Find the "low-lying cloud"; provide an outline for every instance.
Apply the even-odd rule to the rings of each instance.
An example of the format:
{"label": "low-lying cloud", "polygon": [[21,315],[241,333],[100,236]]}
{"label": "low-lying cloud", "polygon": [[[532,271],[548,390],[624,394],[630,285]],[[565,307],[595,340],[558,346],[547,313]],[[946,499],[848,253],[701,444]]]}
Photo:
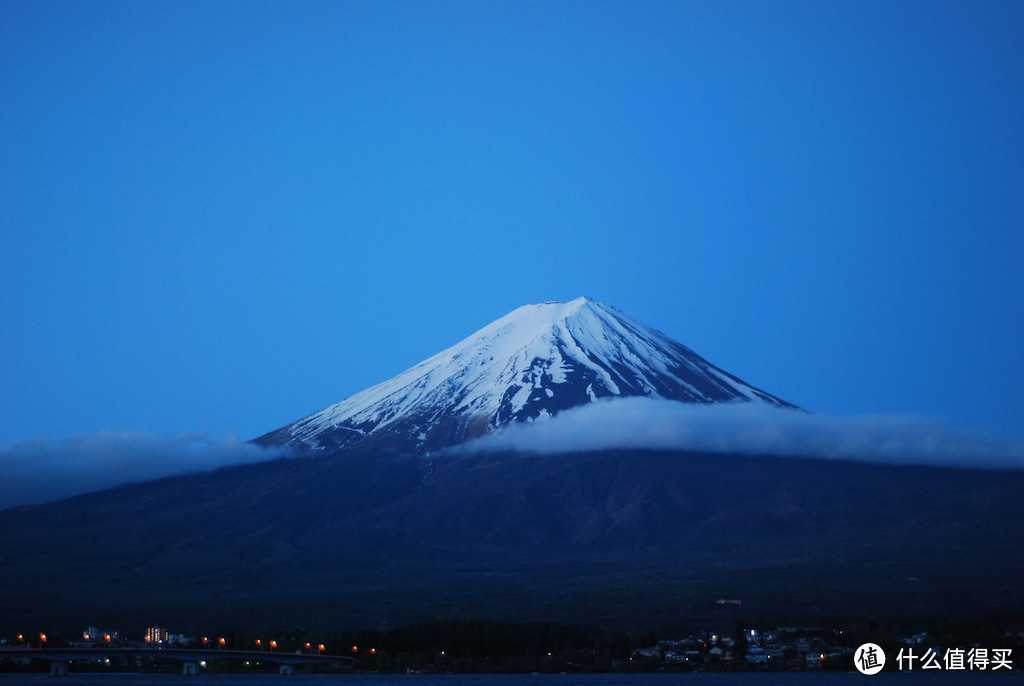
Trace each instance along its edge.
{"label": "low-lying cloud", "polygon": [[527,424],[512,425],[497,433],[466,444],[458,450],[505,450],[538,453],[573,452],[618,448],[671,450],[830,459],[885,463],[1005,469],[1024,469],[1024,441],[993,438],[980,433],[950,428],[942,418],[914,415],[829,416],[753,403],[698,405],[644,398],[616,398],[565,411],[554,417]]}
{"label": "low-lying cloud", "polygon": [[[484,450],[541,453],[576,452],[607,449],[647,449],[776,456],[991,469],[1024,469],[1024,440],[994,438],[978,432],[951,428],[942,418],[917,415],[828,416],[752,403],[698,405],[643,398],[616,398],[561,412],[555,417],[527,424],[518,424],[450,450],[462,452]],[[43,503],[132,482],[144,481],[173,475],[214,470],[225,466],[266,461],[291,454],[283,449],[265,449],[231,436],[217,438],[201,433],[165,438],[146,433],[102,432],[55,441],[45,440],[22,442],[0,451],[0,509],[19,505]]]}
{"label": "low-lying cloud", "polygon": [[231,436],[216,438],[203,433],[186,434],[173,438],[165,438],[146,433],[124,432],[102,432],[75,436],[60,441],[38,440],[19,443],[0,451],[0,509],[17,505],[42,503],[123,484],[194,472],[210,471],[224,466],[265,461],[287,455],[282,449],[264,449]]}

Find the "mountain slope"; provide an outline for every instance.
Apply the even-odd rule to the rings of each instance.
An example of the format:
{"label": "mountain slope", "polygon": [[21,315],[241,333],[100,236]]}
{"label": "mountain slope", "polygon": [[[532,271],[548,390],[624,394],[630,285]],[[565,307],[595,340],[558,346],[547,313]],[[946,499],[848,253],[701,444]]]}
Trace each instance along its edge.
{"label": "mountain slope", "polygon": [[[139,633],[153,621],[205,631],[215,626],[360,628],[440,617],[471,617],[596,623],[610,627],[649,628],[668,622],[718,623],[729,628],[738,617],[783,622],[862,621],[924,623],[937,620],[1022,616],[1024,557],[1016,554],[1024,543],[1024,471],[999,472],[845,463],[835,461],[625,450],[534,456],[493,453],[449,455],[424,476],[422,459],[366,448],[317,457],[282,460],[137,484],[55,503],[0,511],[0,629],[9,633],[33,626],[69,633],[97,623]],[[742,598],[740,608],[716,605],[717,598]]]}
{"label": "mountain slope", "polygon": [[487,433],[510,422],[532,421],[603,397],[620,396],[646,396],[695,403],[750,401],[793,407],[788,403],[754,387],[712,364],[684,346],[607,305],[586,298],[522,306],[446,350],[389,380],[367,389],[321,411],[255,439],[261,445],[287,445],[307,451],[328,451],[352,447],[369,439],[391,440],[406,450],[421,452],[449,446]]}

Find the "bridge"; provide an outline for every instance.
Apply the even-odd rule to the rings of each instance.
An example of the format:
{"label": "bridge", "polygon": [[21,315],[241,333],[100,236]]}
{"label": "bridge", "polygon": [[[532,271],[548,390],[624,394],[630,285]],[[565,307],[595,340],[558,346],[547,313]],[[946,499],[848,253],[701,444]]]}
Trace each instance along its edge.
{"label": "bridge", "polygon": [[280,674],[292,674],[296,665],[337,663],[350,667],[355,658],[348,656],[320,654],[217,649],[190,649],[130,648],[98,646],[87,648],[0,648],[0,658],[23,659],[28,658],[46,660],[51,663],[51,675],[66,676],[70,662],[86,660],[90,661],[121,658],[143,658],[175,660],[182,662],[182,674],[195,675],[199,673],[200,663],[218,660],[240,660],[254,662],[266,662],[278,664]]}

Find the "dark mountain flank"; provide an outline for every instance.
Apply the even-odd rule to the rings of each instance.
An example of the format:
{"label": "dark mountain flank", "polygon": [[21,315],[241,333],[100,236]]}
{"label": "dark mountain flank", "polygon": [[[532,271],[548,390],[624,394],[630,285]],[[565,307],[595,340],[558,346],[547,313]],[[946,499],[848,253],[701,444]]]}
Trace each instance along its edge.
{"label": "dark mountain flank", "polygon": [[[0,511],[0,620],[12,631],[27,626],[78,631],[89,625],[141,626],[154,621],[176,626],[311,626],[342,629],[441,617],[573,621],[626,628],[727,620],[734,615],[787,622],[858,621],[913,623],[952,617],[991,618],[1024,614],[1024,498],[1024,473],[978,471],[665,452],[619,451],[539,456],[476,453],[427,462],[400,454],[351,451],[330,456],[279,461],[129,486],[51,504]],[[723,598],[742,600],[740,606],[717,604]]]}

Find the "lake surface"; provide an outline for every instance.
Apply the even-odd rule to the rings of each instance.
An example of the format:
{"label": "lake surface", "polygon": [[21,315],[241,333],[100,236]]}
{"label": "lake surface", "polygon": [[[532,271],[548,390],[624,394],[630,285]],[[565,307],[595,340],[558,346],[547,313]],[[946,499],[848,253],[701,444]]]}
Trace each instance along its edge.
{"label": "lake surface", "polygon": [[337,684],[344,686],[737,686],[749,684],[760,686],[1006,686],[1024,684],[1024,675],[1020,672],[917,672],[890,672],[867,677],[859,673],[806,672],[786,673],[722,673],[521,675],[366,675],[362,674],[272,675],[204,674],[197,676],[184,676],[177,674],[72,674],[67,677],[53,677],[46,674],[0,674],[0,686],[40,686],[44,684],[63,686],[288,686],[325,686]]}

